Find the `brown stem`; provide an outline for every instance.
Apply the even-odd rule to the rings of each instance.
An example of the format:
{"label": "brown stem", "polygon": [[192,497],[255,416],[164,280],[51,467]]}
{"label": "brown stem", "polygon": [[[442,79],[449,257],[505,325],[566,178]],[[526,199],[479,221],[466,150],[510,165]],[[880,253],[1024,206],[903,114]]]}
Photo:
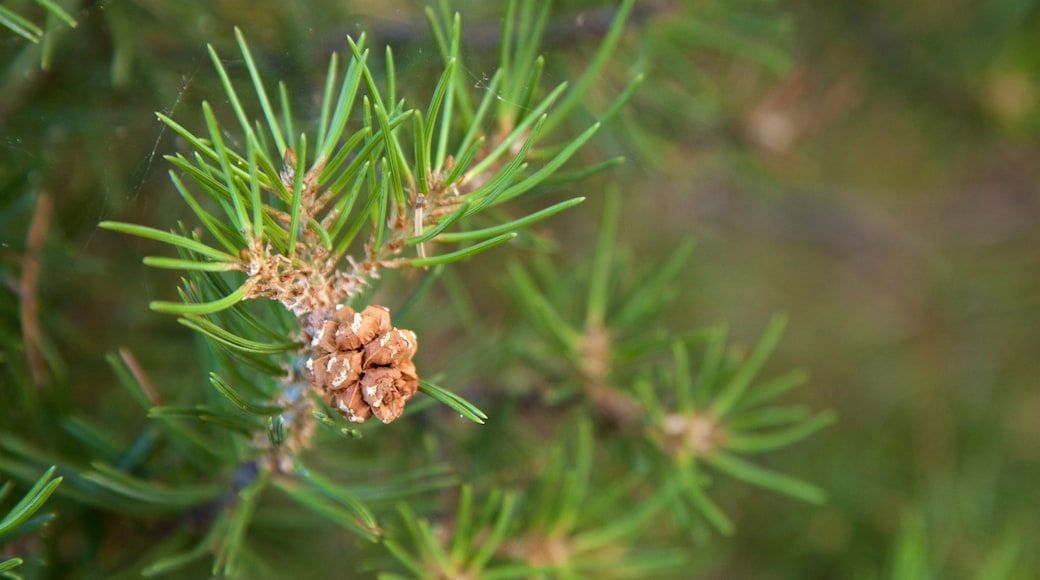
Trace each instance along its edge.
{"label": "brown stem", "polygon": [[52,200],[48,194],[41,192],[33,213],[28,231],[26,252],[23,258],[20,291],[20,317],[29,371],[34,385],[38,387],[43,385],[47,377],[46,365],[40,349],[41,333],[38,315],[38,304],[37,295],[41,265],[41,253],[46,237],[47,226],[53,205]]}

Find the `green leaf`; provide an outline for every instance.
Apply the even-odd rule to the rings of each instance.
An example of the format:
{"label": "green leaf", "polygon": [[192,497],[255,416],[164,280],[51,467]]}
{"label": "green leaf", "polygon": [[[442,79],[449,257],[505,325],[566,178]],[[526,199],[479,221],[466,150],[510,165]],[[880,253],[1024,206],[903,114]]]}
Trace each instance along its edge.
{"label": "green leaf", "polygon": [[214,575],[222,575],[232,577],[236,575],[240,553],[244,548],[244,540],[246,532],[262,493],[266,486],[269,479],[270,471],[262,470],[258,476],[238,493],[238,500],[232,509],[228,522],[227,530],[220,537],[220,547],[216,555],[212,569]]}
{"label": "green leaf", "polygon": [[153,301],[148,305],[152,310],[165,313],[182,315],[195,314],[211,314],[231,307],[244,299],[249,290],[251,285],[247,282],[232,293],[225,297],[210,302],[198,303],[184,303],[161,301]]}
{"label": "green leaf", "polygon": [[527,310],[528,318],[537,325],[546,336],[555,339],[565,355],[569,356],[576,352],[582,340],[580,332],[569,324],[566,319],[549,301],[545,292],[538,288],[535,283],[524,269],[516,263],[510,263],[508,267],[510,276],[510,288],[521,306]]}
{"label": "green leaf", "polygon": [[640,277],[640,283],[636,285],[630,294],[621,300],[621,304],[609,317],[608,325],[616,331],[623,331],[640,322],[661,306],[661,296],[666,293],[666,289],[687,261],[695,246],[694,241],[685,238],[663,261],[660,265],[649,274]]}
{"label": "green leaf", "polygon": [[273,479],[274,486],[293,500],[311,512],[337,524],[369,541],[374,542],[380,538],[377,530],[363,526],[358,516],[349,510],[330,502],[322,495],[295,482],[282,478]]}
{"label": "green leaf", "polygon": [[497,204],[507,201],[533,188],[551,175],[596,133],[600,127],[600,123],[595,123],[583,133],[569,143],[552,160],[524,179],[508,188],[496,201]]}
{"label": "green leaf", "polygon": [[485,142],[485,137],[479,137],[470,144],[465,150],[461,152],[459,157],[455,158],[454,165],[447,175],[444,179],[444,184],[455,184],[459,177],[466,171],[478,152],[482,149]]}
{"label": "green leaf", "polygon": [[[528,134],[523,144],[510,161],[503,167],[495,172],[493,176],[466,196],[466,198],[480,200],[469,210],[468,215],[476,214],[498,200],[506,192],[509,185],[521,176],[526,167],[524,160],[528,152],[536,140],[543,122],[546,117],[542,115]],[[470,170],[469,175],[475,175],[474,170]]]}
{"label": "green leaf", "polygon": [[[474,116],[472,121],[468,126],[469,128],[463,138],[459,143],[456,154],[456,167],[458,167],[458,160],[466,157],[465,153],[472,148],[475,142],[482,139],[479,135],[484,119],[491,105],[498,93],[498,88],[505,76],[505,71],[499,68],[487,84],[484,96]],[[469,94],[464,91],[461,94]]]}
{"label": "green leaf", "polygon": [[592,459],[593,436],[591,423],[587,420],[579,421],[576,448],[566,467],[564,478],[556,490],[560,498],[559,509],[548,533],[552,534],[568,532],[577,527],[582,520],[582,509],[585,503],[593,468]]}
{"label": "green leaf", "polygon": [[507,0],[506,7],[501,22],[501,26],[499,48],[499,69],[513,74],[511,63],[512,54],[510,50],[514,42],[514,35],[513,28],[516,22],[515,13],[516,5],[513,0]]}
{"label": "green leaf", "polygon": [[679,466],[677,474],[685,498],[690,501],[697,510],[721,533],[727,536],[732,535],[735,530],[735,526],[729,518],[706,494],[702,485],[698,480],[691,465],[687,464]]}
{"label": "green leaf", "polygon": [[288,248],[287,253],[290,259],[294,258],[297,240],[301,237],[299,233],[303,188],[303,181],[306,171],[306,162],[307,144],[305,135],[301,134],[299,142],[299,149],[296,153],[296,165],[293,169],[294,175],[290,216],[290,226],[288,232]]}
{"label": "green leaf", "polygon": [[414,152],[415,174],[420,176],[416,183],[418,191],[415,193],[423,195],[429,193],[429,178],[433,178],[430,166],[430,144],[423,139],[425,124],[421,111],[415,110],[412,117],[413,121],[413,127],[412,132],[413,136]]}
{"label": "green leaf", "polygon": [[455,518],[455,527],[450,548],[450,558],[455,561],[463,561],[467,549],[473,542],[472,534],[473,530],[473,489],[471,485],[462,485]]}
{"label": "green leaf", "polygon": [[43,32],[41,28],[5,6],[0,5],[0,23],[7,28],[31,42],[38,43]]}
{"label": "green leaf", "polygon": [[[74,415],[64,417],[59,423],[63,431],[71,437],[89,449],[94,456],[105,458],[115,458],[123,455],[126,445],[121,438],[117,437],[106,428],[93,422],[85,416]],[[138,439],[139,443],[149,438],[145,436]],[[0,501],[2,501],[2,494],[0,494]]]}
{"label": "green leaf", "polygon": [[[230,158],[232,154],[224,145],[220,128],[209,104],[204,101],[202,105],[205,121],[210,134],[221,169],[220,174],[224,179],[227,190],[227,195],[232,202],[233,212],[227,212],[229,219],[235,230],[242,232],[248,231],[250,227],[250,222],[245,210],[244,202],[235,178],[234,168],[238,165],[233,163]],[[247,128],[246,132],[247,138],[252,132]]]}
{"label": "green leaf", "polygon": [[43,7],[52,15],[63,21],[70,27],[75,28],[77,25],[77,21],[63,8],[58,4],[52,0],[35,0],[36,3]]}
{"label": "green leaf", "polygon": [[[379,187],[372,190],[375,191],[374,197],[376,204],[373,208],[370,215],[372,232],[371,245],[374,247],[382,247],[388,225],[388,212],[391,204],[388,198],[392,192],[389,192],[389,187],[393,179],[387,179],[389,161],[383,157],[380,173],[382,177],[378,179]],[[388,171],[392,174],[392,170]]]}
{"label": "green leaf", "polygon": [[756,385],[748,391],[735,406],[733,410],[743,410],[752,408],[770,401],[805,383],[809,377],[808,373],[800,368],[787,372]]}
{"label": "green leaf", "polygon": [[251,401],[236,390],[215,373],[211,371],[210,376],[210,383],[229,401],[238,408],[247,413],[263,417],[270,416],[281,412],[282,408],[276,405],[267,405],[261,404]]}
{"label": "green leaf", "polygon": [[289,100],[287,86],[283,81],[279,81],[278,85],[279,89],[279,98],[282,115],[286,130],[286,136],[288,140],[287,147],[295,149],[297,146],[293,139],[293,126],[292,119],[293,117]]}
{"label": "green leaf", "polygon": [[[463,202],[459,207],[450,214],[444,217],[431,228],[418,235],[405,239],[405,245],[413,245],[422,243],[431,239],[439,235],[446,229],[467,214],[470,207],[469,203]],[[445,241],[443,235],[440,241]]]}
{"label": "green leaf", "polygon": [[157,268],[217,272],[234,270],[239,268],[238,264],[229,262],[211,262],[170,258],[162,257],[148,256],[143,259],[143,263],[148,266]]}
{"label": "green leaf", "polygon": [[385,77],[387,102],[392,106],[396,101],[396,80],[395,67],[392,47],[388,44],[385,48]]}
{"label": "green leaf", "polygon": [[[333,211],[337,214],[334,221],[328,228],[330,239],[340,239],[335,245],[334,256],[340,256],[348,248],[353,236],[341,238],[341,233],[344,227],[351,218],[354,205],[364,184],[368,167],[367,163],[362,165],[355,179],[354,183],[346,195],[341,195]],[[364,219],[353,216],[354,223],[364,223]]]}
{"label": "green leaf", "polygon": [[[160,112],[155,112],[157,119],[187,141],[195,150],[205,155],[212,160],[217,162],[218,156],[211,146],[210,142],[196,136],[184,127],[171,118]],[[164,158],[171,161],[176,156],[165,156]]]}
{"label": "green leaf", "polygon": [[786,494],[810,503],[818,505],[824,503],[826,496],[820,488],[798,479],[755,465],[736,456],[716,448],[703,458],[706,462],[717,469],[734,477],[752,484]]}
{"label": "green leaf", "polygon": [[223,526],[214,524],[209,531],[195,547],[188,551],[163,558],[153,563],[141,571],[141,575],[147,577],[157,576],[170,573],[191,563],[202,559],[212,554],[212,548],[216,543],[216,535],[223,530]]}
{"label": "green leaf", "polygon": [[[6,560],[0,561],[0,574],[3,574],[19,566],[24,563],[23,559],[15,557],[17,558],[11,558]],[[4,23],[2,16],[0,14],[0,23]],[[11,578],[18,578],[16,575]]]}
{"label": "green leaf", "polygon": [[809,420],[769,433],[752,433],[728,432],[722,446],[729,450],[738,452],[751,453],[767,451],[791,445],[834,423],[838,417],[832,412],[823,412]]}
{"label": "green leaf", "polygon": [[[413,526],[418,532],[416,536],[419,551],[427,562],[427,568],[431,567],[440,571],[440,576],[451,576],[450,571],[455,568],[444,548],[443,544],[440,539],[433,531],[428,520],[420,519]],[[401,510],[403,515],[405,510]],[[432,564],[428,561],[433,560]]]}
{"label": "green leaf", "polygon": [[278,153],[282,154],[286,149],[286,145],[268,98],[247,43],[237,25],[234,30],[236,39],[243,56],[257,95],[276,145]]}
{"label": "green leaf", "polygon": [[[518,109],[517,120],[522,121],[527,111],[530,110],[540,81],[544,65],[544,58],[540,56],[536,58],[528,79],[524,86],[523,94],[520,96]],[[550,3],[542,4],[547,11]]]}
{"label": "green leaf", "polygon": [[557,171],[551,176],[545,179],[540,185],[542,189],[549,189],[583,181],[594,175],[619,165],[625,162],[625,158],[618,156],[591,165],[568,171]]}
{"label": "green leaf", "polygon": [[257,161],[258,151],[254,140],[250,139],[247,143],[247,154],[248,178],[250,198],[250,203],[252,210],[252,220],[250,226],[252,241],[257,247],[261,247],[265,239],[264,216],[264,206],[260,192],[259,173]]}
{"label": "green leaf", "polygon": [[[453,82],[456,60],[453,58],[448,61],[435,89],[425,117],[426,121],[421,138],[417,134],[416,139],[425,144],[425,158],[421,160],[421,167],[432,168],[433,161],[430,157],[430,149],[433,145],[434,138],[433,134],[438,114],[448,92],[449,84]],[[418,181],[423,184],[426,180],[426,173],[420,173]]]}
{"label": "green leaf", "polygon": [[499,546],[505,538],[513,518],[517,502],[517,496],[513,493],[505,493],[495,522],[488,537],[481,542],[478,550],[470,562],[469,569],[482,570],[494,555]]}
{"label": "green leaf", "polygon": [[433,266],[458,261],[466,258],[517,237],[517,233],[506,233],[451,253],[435,256],[423,258],[415,258],[410,261],[410,264],[415,267],[420,267]]}
{"label": "green leaf", "polygon": [[315,490],[330,499],[336,501],[354,513],[364,525],[371,529],[376,529],[378,525],[375,517],[371,511],[356,498],[346,492],[344,486],[335,483],[310,469],[304,468],[297,462],[296,473],[305,481],[313,486]]}
{"label": "green leaf", "polygon": [[460,16],[456,13],[452,23],[452,33],[450,54],[451,70],[450,78],[451,84],[446,93],[440,119],[440,129],[436,146],[436,156],[432,161],[434,169],[438,171],[443,170],[448,153],[448,142],[452,130],[456,99],[459,92],[457,78],[459,77],[457,64],[459,60]]}
{"label": "green leaf", "polygon": [[[244,245],[245,239],[239,232],[231,232],[225,220],[220,220],[205,210],[183,184],[174,171],[170,170],[168,174],[175,188],[184,200],[191,208],[205,228],[214,236],[227,251],[236,256]],[[203,177],[197,175],[197,169],[188,165],[188,161],[178,157],[172,163],[185,168],[194,177],[198,179]],[[231,237],[236,237],[236,244],[231,241]],[[209,190],[208,186],[203,184],[203,188]],[[206,191],[211,195],[213,192]]]}
{"label": "green leaf", "polygon": [[616,543],[629,544],[640,535],[648,520],[666,507],[674,498],[677,492],[677,487],[673,484],[663,487],[647,500],[643,501],[622,513],[612,522],[598,528],[576,534],[573,538],[573,545],[576,550],[589,551]]}
{"label": "green leaf", "polygon": [[292,342],[270,343],[255,341],[235,334],[198,315],[188,315],[178,321],[185,326],[191,328],[224,345],[245,352],[269,355],[293,351],[299,347],[299,343]]}
{"label": "green leaf", "polygon": [[773,317],[758,343],[730,380],[721,388],[711,406],[711,410],[715,416],[722,417],[730,412],[750,386],[755,377],[779,341],[783,331],[786,321],[785,317],[777,315]]}
{"label": "green leaf", "polygon": [[420,380],[420,391],[460,413],[462,415],[479,424],[484,424],[488,416],[478,408],[461,397],[428,381]]}
{"label": "green leaf", "polygon": [[693,388],[690,367],[685,343],[677,339],[672,341],[672,352],[675,369],[674,383],[676,396],[675,403],[676,411],[683,414],[692,412],[694,407],[693,400]]}
{"label": "green leaf", "polygon": [[468,241],[496,236],[506,232],[518,230],[584,202],[586,197],[577,197],[560,202],[549,207],[509,222],[486,228],[461,232],[451,232],[439,235],[438,241],[453,242]]}
{"label": "green leaf", "polygon": [[700,376],[696,379],[695,396],[698,403],[704,404],[716,390],[718,379],[722,372],[725,356],[727,328],[723,323],[709,327],[705,350],[700,367]]}
{"label": "green leaf", "polygon": [[738,412],[740,414],[731,414],[726,421],[726,429],[736,432],[787,425],[800,422],[808,418],[812,414],[808,406],[802,405],[787,405],[783,406],[774,406]]}
{"label": "green leaf", "polygon": [[93,470],[83,473],[83,478],[122,496],[146,503],[159,505],[172,509],[191,507],[215,498],[224,491],[221,485],[187,485],[179,482],[176,486],[161,485],[134,477],[98,461],[90,462]]}
{"label": "green leaf", "polygon": [[594,253],[591,261],[592,265],[589,277],[589,287],[585,320],[586,327],[598,329],[603,327],[606,317],[611,266],[613,262],[620,208],[620,195],[615,187],[608,192],[605,200]]}
{"label": "green leaf", "polygon": [[440,491],[459,484],[458,478],[451,471],[449,467],[443,464],[437,464],[409,471],[399,471],[395,473],[395,486],[386,486],[384,482],[378,481],[367,484],[360,483],[351,485],[351,495],[363,501],[387,501],[402,498],[410,498],[417,494],[433,491]]}
{"label": "green leaf", "polygon": [[223,410],[212,409],[204,405],[188,406],[178,406],[169,405],[165,406],[155,406],[148,410],[148,418],[166,419],[173,418],[189,418],[225,428],[241,435],[249,436],[260,427],[258,423],[238,415],[233,415]]}
{"label": "green leaf", "polygon": [[[369,190],[367,200],[355,219],[350,220],[350,224],[336,245],[334,255],[339,256],[345,254],[351,243],[366,223],[365,217],[369,215],[375,211],[381,199],[382,192],[378,190]],[[371,176],[375,173],[375,168],[371,166],[366,166],[367,170],[367,176],[370,182],[374,179]],[[359,176],[357,186],[360,187],[365,180],[365,175]]]}
{"label": "green leaf", "polygon": [[[473,175],[478,175],[487,170],[497,161],[500,156],[510,150],[519,138],[529,138],[528,130],[533,123],[544,124],[544,112],[559,96],[566,89],[567,83],[561,83],[521,122],[486,156],[468,172]],[[530,133],[536,133],[533,129]]]}
{"label": "green leaf", "polygon": [[[403,154],[402,149],[393,130],[387,111],[377,104],[373,109],[380,127],[380,133],[384,141],[384,149],[390,170],[389,191],[395,201],[403,207],[406,199],[404,191],[408,163]],[[414,118],[415,112],[410,112],[409,117]]]}
{"label": "green leaf", "polygon": [[[327,159],[331,154],[347,123],[359,87],[363,72],[367,70],[366,60],[368,54],[366,50],[359,58],[351,58],[346,71],[328,129],[324,136],[319,135],[319,159]],[[324,130],[326,117],[326,102],[323,102],[323,113],[321,126]],[[334,79],[333,72],[334,61],[330,63],[329,84]],[[327,86],[326,94],[331,96],[331,86]]]}
{"label": "green leaf", "polygon": [[570,113],[582,100],[594,81],[598,79],[603,68],[610,59],[615,56],[615,51],[619,40],[624,30],[626,20],[636,0],[622,0],[604,37],[591,61],[585,67],[585,71],[556,108],[554,118],[546,127],[547,132],[551,131],[561,122],[568,117]]}
{"label": "green leaf", "polygon": [[146,238],[173,245],[219,261],[234,262],[238,260],[237,256],[233,256],[215,249],[200,242],[172,233],[144,226],[110,221],[103,221],[98,224],[101,228]]}
{"label": "green leaf", "polygon": [[600,123],[605,122],[611,118],[628,102],[640,85],[645,81],[645,74],[637,74],[629,84],[608,108],[599,118]]}
{"label": "green leaf", "polygon": [[226,95],[232,107],[242,129],[244,135],[249,135],[252,131],[251,123],[245,113],[239,98],[229,77],[216,51],[211,44],[207,44],[207,48],[213,65],[219,76]]}
{"label": "green leaf", "polygon": [[[365,67],[361,69],[362,76],[365,82],[368,94],[375,104],[385,109],[382,93],[377,85],[373,76],[368,68]],[[356,60],[363,61],[368,50],[363,52],[363,47],[365,40],[365,36],[363,33],[356,42],[351,36],[346,37],[348,44]]]}
{"label": "green leaf", "polygon": [[[394,557],[413,573],[415,578],[421,578],[430,571],[426,567],[422,565],[412,557],[412,551],[403,547],[392,540],[386,539],[382,544]],[[391,574],[381,574],[378,580],[391,579],[399,579],[404,580],[410,577]]]}
{"label": "green leaf", "polygon": [[31,517],[35,512],[39,510],[51,495],[63,481],[63,477],[52,478],[57,467],[51,466],[34,484],[30,489],[8,512],[0,521],[0,536],[10,532]]}
{"label": "green leaf", "polygon": [[893,580],[929,580],[935,577],[928,544],[928,530],[923,516],[918,513],[914,513],[908,516],[904,516],[900,531],[895,543],[895,554],[890,577]]}
{"label": "green leaf", "polygon": [[[361,127],[346,140],[332,158],[326,162],[325,166],[318,175],[318,182],[326,187],[326,195],[336,194],[346,186],[347,182],[365,173],[364,167],[371,162],[372,153],[382,147],[382,141],[377,139],[368,139],[371,135],[371,129],[367,127]],[[356,146],[366,139],[365,144],[360,151],[355,151]],[[349,157],[353,157],[345,169],[341,172],[343,165]],[[340,172],[337,178],[329,184],[333,175]]]}

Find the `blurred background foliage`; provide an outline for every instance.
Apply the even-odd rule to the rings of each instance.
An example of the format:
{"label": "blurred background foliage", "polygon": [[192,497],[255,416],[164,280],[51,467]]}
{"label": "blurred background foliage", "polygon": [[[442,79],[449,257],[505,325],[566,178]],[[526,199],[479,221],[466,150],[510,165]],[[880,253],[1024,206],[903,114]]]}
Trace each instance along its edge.
{"label": "blurred background foliage", "polygon": [[[768,367],[807,366],[814,378],[795,396],[817,408],[835,409],[841,421],[805,443],[769,457],[764,464],[812,481],[829,492],[829,504],[816,509],[740,484],[718,486],[715,499],[736,522],[737,534],[694,552],[699,576],[709,578],[1025,578],[1038,568],[1040,483],[1040,291],[1040,1],[811,2],[644,0],[638,3],[618,53],[588,97],[590,110],[604,104],[640,70],[649,76],[633,101],[582,155],[591,162],[623,154],[629,162],[586,183],[590,203],[545,222],[562,260],[581,261],[595,244],[600,191],[615,182],[623,194],[619,235],[638,263],[656,264],[688,234],[700,243],[666,316],[678,328],[728,320],[732,335],[750,345],[774,311],[786,311],[790,324]],[[111,218],[165,228],[188,214],[166,178],[163,156],[179,145],[154,117],[158,109],[187,126],[202,126],[199,101],[222,92],[205,56],[208,41],[222,54],[234,54],[233,25],[242,27],[267,78],[283,78],[297,103],[318,103],[328,52],[344,49],[344,35],[368,32],[371,46],[393,44],[399,72],[436,74],[441,65],[418,2],[189,2],[114,1],[59,3],[78,23],[73,29],[33,2],[4,2],[48,31],[41,44],[0,29],[0,293],[17,293],[33,208],[44,192],[54,202],[39,257],[40,351],[51,380],[71,386],[60,397],[14,401],[7,387],[34,375],[18,342],[19,313],[4,300],[1,423],[17,425],[20,404],[83,409],[99,424],[144,423],[146,418],[128,399],[110,394],[112,378],[101,354],[129,344],[152,378],[175,396],[177,385],[205,379],[205,368],[190,368],[196,340],[171,319],[146,310],[149,299],[169,299],[177,279],[139,264],[155,245],[98,231],[97,221]],[[458,282],[471,293],[470,319],[437,311],[426,324],[441,331],[419,351],[424,364],[462,364],[482,325],[506,319],[502,260],[484,256],[457,268]],[[555,1],[547,46],[549,83],[577,77],[613,12],[607,1]],[[478,90],[491,76],[499,13],[493,3],[460,2],[468,74]],[[329,541],[300,530],[299,550],[320,562]],[[91,521],[88,511],[77,525],[109,533],[95,541],[119,546],[123,530]],[[552,437],[534,413],[523,418],[534,447]],[[67,450],[66,436],[57,427],[37,443]]]}

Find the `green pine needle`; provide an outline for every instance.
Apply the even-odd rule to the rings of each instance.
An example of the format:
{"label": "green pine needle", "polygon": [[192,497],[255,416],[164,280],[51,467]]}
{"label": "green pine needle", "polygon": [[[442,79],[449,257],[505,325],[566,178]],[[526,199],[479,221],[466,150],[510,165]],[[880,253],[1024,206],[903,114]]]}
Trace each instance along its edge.
{"label": "green pine needle", "polygon": [[479,424],[484,424],[488,417],[485,413],[475,406],[459,396],[428,381],[420,380],[420,391],[428,395],[458,412],[464,417],[469,419]]}
{"label": "green pine needle", "polygon": [[[6,534],[12,533],[17,527],[28,520],[35,512],[39,511],[47,500],[63,481],[64,477],[53,477],[56,467],[52,466],[39,477],[33,485],[25,494],[0,520],[0,540]],[[11,490],[9,483],[0,488],[0,501]]]}
{"label": "green pine needle", "polygon": [[826,498],[825,493],[818,487],[798,479],[755,465],[732,454],[716,449],[704,457],[705,461],[717,469],[734,477],[752,484],[777,491],[816,505],[822,504]]}
{"label": "green pine needle", "polygon": [[182,315],[197,314],[212,314],[230,308],[244,299],[249,289],[249,284],[244,284],[235,291],[222,298],[208,302],[196,303],[190,303],[159,301],[150,302],[149,306],[152,310],[165,313]]}
{"label": "green pine needle", "polygon": [[[439,235],[438,241],[449,242],[469,241],[497,236],[507,232],[519,230],[562,211],[575,206],[585,201],[586,197],[576,197],[558,203],[518,219],[495,226],[481,229],[446,233]],[[433,237],[422,236],[424,241]]]}
{"label": "green pine needle", "polygon": [[415,258],[410,261],[411,265],[417,267],[426,267],[439,265],[459,261],[465,259],[490,248],[511,240],[517,236],[516,232],[509,232],[453,252],[445,254],[423,258]]}
{"label": "green pine needle", "polygon": [[171,233],[144,226],[108,221],[99,222],[99,227],[110,230],[155,240],[189,250],[218,261],[229,262],[238,261],[237,257],[215,249],[200,242]]}

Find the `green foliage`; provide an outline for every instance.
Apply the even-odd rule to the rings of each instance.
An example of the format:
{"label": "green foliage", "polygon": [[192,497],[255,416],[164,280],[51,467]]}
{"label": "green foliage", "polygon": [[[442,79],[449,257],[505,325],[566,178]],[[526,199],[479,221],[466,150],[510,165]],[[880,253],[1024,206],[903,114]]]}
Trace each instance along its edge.
{"label": "green foliage", "polygon": [[[52,514],[33,515],[40,509],[62,481],[63,477],[53,477],[55,469],[53,466],[38,479],[24,496],[7,510],[6,514],[0,520],[0,547],[7,545],[20,537],[38,530],[53,518]],[[23,563],[22,558],[12,557],[0,561],[0,578],[18,578],[12,571]],[[13,490],[12,482],[7,481],[0,488],[0,505],[4,502]]]}
{"label": "green foliage", "polygon": [[[0,24],[29,41],[35,43],[39,43],[46,33],[44,29],[9,6],[0,6]],[[45,12],[49,29],[52,20],[58,20],[69,26],[73,27],[77,25],[76,21],[61,4],[52,0],[34,0],[35,4]]]}
{"label": "green foliage", "polygon": [[[0,25],[30,43],[19,51],[19,57],[8,72],[9,77],[14,77],[16,84],[19,76],[27,77],[33,74],[29,67],[34,66],[44,70],[48,67],[56,48],[58,40],[69,28],[76,28],[79,22],[70,14],[74,3],[69,0],[33,0],[6,2],[0,6]],[[4,84],[9,87],[12,79],[8,78]],[[41,15],[43,19],[42,25],[39,21]]]}
{"label": "green foliage", "polygon": [[[736,527],[714,498],[727,477],[819,504],[824,491],[750,458],[797,443],[833,421],[833,415],[777,401],[806,379],[800,371],[769,376],[767,361],[779,341],[784,319],[777,317],[747,354],[728,346],[723,325],[679,331],[667,324],[668,301],[693,244],[685,241],[650,271],[633,267],[619,231],[621,198],[608,194],[589,267],[556,267],[543,250],[555,247],[542,222],[597,196],[598,178],[623,160],[601,154],[611,147],[607,129],[644,82],[644,74],[616,66],[639,5],[631,0],[612,5],[577,73],[543,55],[545,40],[557,34],[551,3],[519,0],[497,7],[495,51],[467,51],[460,16],[445,1],[425,11],[439,62],[425,75],[409,50],[352,35],[322,70],[323,84],[284,68],[281,82],[271,83],[274,56],[260,47],[264,34],[234,29],[233,49],[214,41],[205,51],[214,71],[185,74],[174,104],[158,114],[160,142],[147,144],[170,165],[169,188],[190,215],[165,215],[153,226],[103,219],[100,228],[132,237],[147,267],[182,274],[176,298],[160,284],[131,294],[134,299],[106,309],[103,325],[125,332],[106,358],[107,375],[77,363],[69,374],[38,375],[7,365],[16,404],[0,431],[0,471],[33,487],[11,513],[25,516],[53,491],[59,516],[44,544],[55,562],[40,574],[261,577],[311,573],[308,566],[347,576],[375,572],[390,577],[621,577],[684,574],[697,562],[689,536],[710,537],[705,521],[726,534]],[[395,304],[393,324],[406,319],[420,337],[418,393],[391,426],[354,420],[345,397],[317,384],[326,329],[342,306],[358,317],[375,303]],[[129,79],[141,9],[113,3],[109,16],[113,88]],[[482,270],[490,255],[535,254],[527,268],[512,260],[505,283],[524,320],[501,321],[481,305],[493,276]],[[689,26],[717,49],[745,52],[779,70],[777,54],[701,23]],[[148,297],[152,311],[174,314],[192,338],[123,319]],[[126,200],[169,208],[162,196],[106,196],[103,217]],[[3,343],[22,354],[47,345],[8,328]],[[161,86],[164,67],[141,56],[139,75]],[[23,264],[39,257],[42,248],[14,237]],[[68,537],[79,538],[74,556],[50,548]],[[14,223],[30,204],[21,202],[1,217]],[[194,17],[219,8],[189,5],[184,12]],[[27,201],[22,177],[6,188]],[[126,538],[117,555],[103,539]],[[4,309],[29,294],[4,295]],[[367,362],[377,350],[372,339],[362,349]],[[113,279],[133,283],[128,265]],[[104,171],[121,174],[116,154]],[[41,323],[67,333],[60,319]],[[122,237],[98,233],[97,245]],[[282,17],[252,10],[250,19]]]}
{"label": "green foliage", "polygon": [[[587,421],[578,424],[573,452],[566,454],[564,446],[554,447],[541,475],[521,492],[492,488],[478,510],[472,486],[463,486],[454,519],[434,525],[427,519],[419,518],[404,504],[399,507],[410,545],[403,545],[388,539],[386,546],[403,566],[416,577],[546,578],[569,577],[624,577],[641,576],[675,568],[688,562],[688,555],[676,550],[647,549],[640,545],[639,535],[648,519],[661,511],[674,494],[674,489],[663,489],[632,507],[622,507],[622,498],[630,494],[636,481],[631,478],[592,490],[592,427]],[[384,574],[385,579],[405,577],[395,574]]]}
{"label": "green foliage", "polygon": [[[713,481],[704,468],[815,504],[823,503],[824,493],[818,487],[757,465],[740,456],[778,450],[801,440],[835,421],[832,412],[814,414],[804,406],[774,404],[774,400],[806,381],[805,373],[794,370],[757,383],[756,378],[780,338],[785,318],[775,317],[757,344],[745,355],[727,347],[725,328],[717,325],[676,334],[655,324],[669,294],[668,284],[688,256],[693,244],[681,244],[659,267],[648,273],[628,273],[617,258],[615,235],[619,219],[619,195],[607,195],[596,250],[588,272],[572,268],[570,277],[546,265],[538,273],[547,286],[539,287],[531,273],[515,264],[508,283],[515,301],[541,336],[531,358],[559,363],[541,365],[557,371],[545,377],[554,390],[547,396],[582,401],[620,432],[642,441],[633,462],[642,457],[657,457],[652,480],[682,490],[675,498],[684,527],[699,532],[693,514],[699,514],[724,534],[734,533],[734,525],[706,493]],[[702,344],[704,354],[696,367],[692,367],[687,348]],[[585,279],[584,308],[574,297]],[[662,364],[661,353],[672,352],[672,365]],[[566,312],[585,312],[582,319],[567,316]],[[530,345],[531,340],[523,337],[516,342]]]}

